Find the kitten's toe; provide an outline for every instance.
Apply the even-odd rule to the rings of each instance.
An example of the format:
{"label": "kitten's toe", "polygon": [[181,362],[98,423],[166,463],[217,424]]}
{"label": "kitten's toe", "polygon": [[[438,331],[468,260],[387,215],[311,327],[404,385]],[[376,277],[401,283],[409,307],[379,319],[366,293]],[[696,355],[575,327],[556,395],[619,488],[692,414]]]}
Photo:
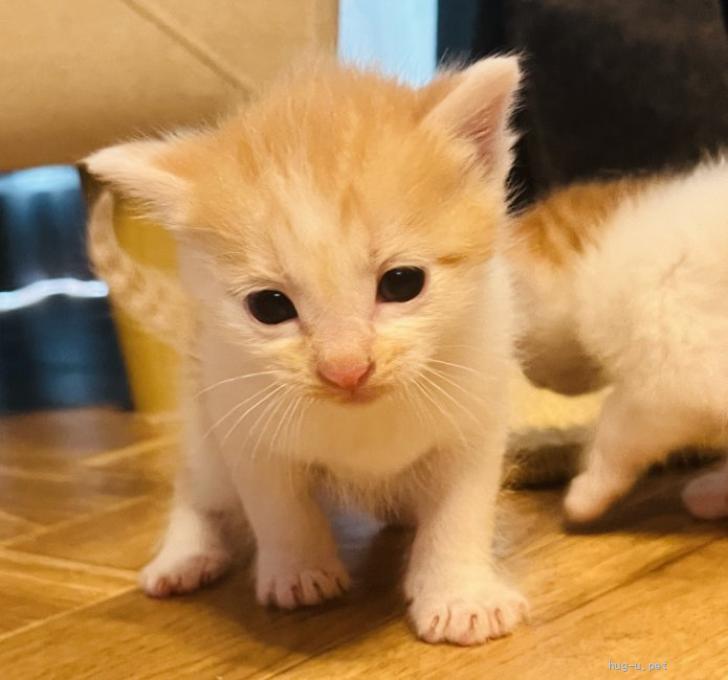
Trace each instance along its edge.
{"label": "kitten's toe", "polygon": [[481,587],[470,592],[460,587],[444,589],[441,593],[427,589],[413,599],[409,611],[417,636],[429,643],[450,643],[463,646],[469,646],[482,644],[489,640],[507,635],[521,622],[528,618],[528,605],[522,595],[515,590],[495,580],[491,585]]}
{"label": "kitten's toe", "polygon": [[257,600],[264,605],[270,605],[285,609],[294,609],[298,607],[316,605],[328,600],[342,596],[350,586],[350,578],[343,564],[336,558],[332,558],[321,566],[302,566],[286,569],[259,569],[257,581]]}
{"label": "kitten's toe", "polygon": [[573,479],[569,487],[564,503],[564,511],[568,520],[577,523],[586,523],[596,520],[604,514],[618,497],[619,493],[610,489],[606,484],[588,473],[582,473]]}
{"label": "kitten's toe", "polygon": [[219,578],[229,567],[231,560],[230,555],[222,550],[211,550],[207,552],[192,553],[181,555],[172,555],[163,551],[141,571],[139,579],[141,587],[147,595],[157,598],[163,598],[179,594],[189,593]]}
{"label": "kitten's toe", "polygon": [[722,471],[708,473],[693,480],[686,485],[682,493],[683,502],[691,514],[700,519],[717,519],[728,515],[728,473],[723,469]]}

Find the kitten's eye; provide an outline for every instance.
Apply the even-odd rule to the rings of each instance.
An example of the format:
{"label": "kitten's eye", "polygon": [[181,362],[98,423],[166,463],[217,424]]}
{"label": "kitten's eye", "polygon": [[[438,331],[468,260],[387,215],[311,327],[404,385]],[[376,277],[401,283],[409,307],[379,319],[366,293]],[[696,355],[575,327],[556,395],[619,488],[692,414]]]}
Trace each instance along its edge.
{"label": "kitten's eye", "polygon": [[249,294],[246,299],[248,307],[252,315],[260,322],[269,325],[279,324],[294,318],[297,316],[296,309],[290,299],[282,292],[275,290],[262,290]]}
{"label": "kitten's eye", "polygon": [[384,273],[379,282],[378,287],[378,296],[380,300],[387,302],[405,302],[414,298],[421,292],[424,286],[425,278],[425,272],[421,269],[417,267],[398,267],[390,270]]}

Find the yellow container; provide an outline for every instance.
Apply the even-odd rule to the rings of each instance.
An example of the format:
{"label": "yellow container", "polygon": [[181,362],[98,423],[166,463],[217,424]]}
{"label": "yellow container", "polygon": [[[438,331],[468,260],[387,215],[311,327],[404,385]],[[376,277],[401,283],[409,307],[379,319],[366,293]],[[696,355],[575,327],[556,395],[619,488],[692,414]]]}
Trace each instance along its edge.
{"label": "yellow container", "polygon": [[[179,357],[176,351],[145,330],[116,305],[112,307],[136,410],[145,415],[160,416],[174,413],[177,409],[179,377]],[[114,204],[114,227],[118,242],[127,253],[138,262],[157,268],[169,275],[176,275],[177,269],[176,245],[172,237],[160,226],[138,217],[132,212],[128,204],[116,198]]]}

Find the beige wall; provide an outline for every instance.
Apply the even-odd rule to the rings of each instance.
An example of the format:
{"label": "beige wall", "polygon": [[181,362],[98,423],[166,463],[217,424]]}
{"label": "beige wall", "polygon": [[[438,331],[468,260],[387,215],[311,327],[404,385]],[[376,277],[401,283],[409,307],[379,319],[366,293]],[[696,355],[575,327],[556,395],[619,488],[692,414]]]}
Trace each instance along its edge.
{"label": "beige wall", "polygon": [[262,82],[270,78],[300,52],[313,49],[335,50],[338,0],[0,0],[0,170],[50,163],[74,162],[93,149],[127,136],[213,119],[247,97]]}

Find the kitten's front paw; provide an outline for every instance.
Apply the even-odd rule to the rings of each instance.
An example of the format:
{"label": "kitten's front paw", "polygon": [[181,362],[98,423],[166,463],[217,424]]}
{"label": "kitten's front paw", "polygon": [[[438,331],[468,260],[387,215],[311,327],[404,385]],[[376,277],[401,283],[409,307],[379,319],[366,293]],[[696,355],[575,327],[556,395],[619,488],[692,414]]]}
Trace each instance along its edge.
{"label": "kitten's front paw", "polygon": [[142,570],[139,577],[140,584],[145,593],[151,597],[163,598],[178,594],[188,593],[210,583],[220,577],[227,569],[231,561],[230,554],[223,550],[210,550],[202,552],[175,553],[169,550],[162,550],[159,555]]}
{"label": "kitten's front paw", "polygon": [[603,515],[620,495],[610,489],[604,480],[598,480],[595,476],[585,472],[575,477],[571,482],[564,501],[564,511],[568,520],[577,523],[586,523],[594,521]]}
{"label": "kitten's front paw", "polygon": [[423,586],[419,593],[413,597],[409,611],[417,636],[429,643],[447,642],[463,646],[483,644],[488,640],[507,635],[521,622],[528,618],[528,604],[524,597],[516,590],[491,577],[490,582],[470,587],[465,583],[442,587]]}
{"label": "kitten's front paw", "polygon": [[339,597],[350,587],[350,577],[338,557],[333,556],[326,559],[289,563],[279,559],[263,558],[258,560],[256,585],[257,597],[260,604],[275,606],[284,609],[294,609],[301,606],[309,606],[319,604],[327,600]]}

